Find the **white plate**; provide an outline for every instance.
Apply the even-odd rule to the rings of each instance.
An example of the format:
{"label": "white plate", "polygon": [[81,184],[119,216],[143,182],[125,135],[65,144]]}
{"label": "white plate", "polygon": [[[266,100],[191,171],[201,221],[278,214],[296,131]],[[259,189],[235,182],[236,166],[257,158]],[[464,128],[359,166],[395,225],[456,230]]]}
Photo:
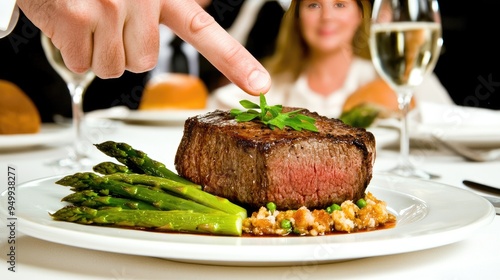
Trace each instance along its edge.
{"label": "white plate", "polygon": [[[172,234],[84,225],[52,220],[48,213],[53,213],[65,205],[59,200],[70,192],[68,188],[54,183],[60,176],[32,181],[18,186],[17,194],[20,199],[16,201],[16,213],[19,230],[28,235],[41,239],[66,245],[118,253],[157,257],[185,262],[224,265],[253,266],[268,266],[314,264],[409,252],[431,248],[459,241],[491,222],[495,215],[494,209],[489,202],[469,191],[437,183],[376,175],[368,188],[376,197],[386,201],[391,212],[397,216],[398,223],[394,228],[367,232],[313,237],[245,237],[211,236],[191,234]],[[7,212],[7,191],[2,194],[2,211]]]}
{"label": "white plate", "polygon": [[33,146],[46,145],[51,145],[69,142],[71,138],[72,133],[72,129],[67,127],[63,127],[59,125],[53,124],[42,124],[41,129],[39,133],[29,134],[0,135],[0,151],[2,150],[24,148]]}
{"label": "white plate", "polygon": [[93,111],[86,114],[86,118],[103,118],[122,121],[132,123],[154,124],[158,125],[177,124],[183,124],[187,118],[201,114],[207,113],[209,109],[191,110],[177,110],[173,109],[167,110],[147,110],[142,111],[138,110],[130,110],[125,107],[120,106],[107,109]]}

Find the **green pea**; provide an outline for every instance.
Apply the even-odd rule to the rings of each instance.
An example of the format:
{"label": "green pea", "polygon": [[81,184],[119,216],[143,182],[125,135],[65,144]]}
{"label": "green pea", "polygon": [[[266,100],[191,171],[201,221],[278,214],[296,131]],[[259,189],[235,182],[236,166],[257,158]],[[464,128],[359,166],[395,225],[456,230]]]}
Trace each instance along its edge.
{"label": "green pea", "polygon": [[327,207],[326,210],[326,212],[330,214],[334,211],[341,210],[341,206],[335,203],[333,204],[332,205]]}
{"label": "green pea", "polygon": [[281,221],[281,228],[290,231],[292,227],[292,224],[290,220],[285,219]]}
{"label": "green pea", "polygon": [[333,211],[342,210],[341,206],[337,204],[334,204],[330,207],[332,207]]}
{"label": "green pea", "polygon": [[276,209],[276,204],[274,202],[270,202],[266,204],[267,209],[272,213],[274,213],[274,212]]}
{"label": "green pea", "polygon": [[362,198],[360,199],[356,202],[356,204],[359,208],[363,208],[367,205],[366,201]]}

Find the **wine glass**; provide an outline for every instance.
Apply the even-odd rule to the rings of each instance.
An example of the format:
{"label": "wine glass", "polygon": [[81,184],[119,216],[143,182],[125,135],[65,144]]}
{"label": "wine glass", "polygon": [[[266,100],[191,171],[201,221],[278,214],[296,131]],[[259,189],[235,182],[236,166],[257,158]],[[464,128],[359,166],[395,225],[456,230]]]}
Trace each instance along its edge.
{"label": "wine glass", "polygon": [[72,110],[72,123],[75,136],[72,150],[66,158],[60,159],[52,163],[56,166],[71,169],[85,169],[91,166],[91,161],[88,155],[87,149],[88,150],[83,131],[83,119],[84,115],[82,105],[83,95],[89,85],[96,75],[90,70],[84,73],[79,74],[73,72],[66,67],[60,52],[53,44],[50,38],[42,33],[41,37],[42,47],[49,62],[54,69],[62,78],[66,83],[71,96]]}
{"label": "wine glass", "polygon": [[420,85],[427,75],[432,72],[440,54],[442,43],[441,19],[437,0],[375,0],[373,7],[370,37],[370,47],[372,60],[378,73],[397,93],[398,106],[401,113],[400,156],[398,164],[388,172],[407,177],[429,179],[433,176],[422,170],[418,169],[410,162],[409,153],[410,140],[408,130],[408,117],[409,105],[412,98],[414,89]]}

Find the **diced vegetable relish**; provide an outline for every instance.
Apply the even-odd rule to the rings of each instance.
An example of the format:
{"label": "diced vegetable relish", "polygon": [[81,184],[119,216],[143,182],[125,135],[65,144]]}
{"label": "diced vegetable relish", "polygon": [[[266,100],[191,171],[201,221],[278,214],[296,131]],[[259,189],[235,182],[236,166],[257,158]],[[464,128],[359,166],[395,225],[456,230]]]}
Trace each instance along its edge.
{"label": "diced vegetable relish", "polygon": [[325,210],[310,210],[306,207],[302,207],[296,210],[290,210],[282,211],[276,210],[272,211],[263,206],[250,217],[246,218],[243,222],[243,232],[252,235],[299,235],[312,236],[323,235],[335,232],[345,232],[349,233],[358,231],[375,229],[387,223],[393,223],[397,220],[393,214],[389,213],[386,207],[386,202],[379,200],[368,191],[364,198],[367,205],[360,209],[353,201],[349,200],[342,203],[340,210],[335,210],[330,214]]}

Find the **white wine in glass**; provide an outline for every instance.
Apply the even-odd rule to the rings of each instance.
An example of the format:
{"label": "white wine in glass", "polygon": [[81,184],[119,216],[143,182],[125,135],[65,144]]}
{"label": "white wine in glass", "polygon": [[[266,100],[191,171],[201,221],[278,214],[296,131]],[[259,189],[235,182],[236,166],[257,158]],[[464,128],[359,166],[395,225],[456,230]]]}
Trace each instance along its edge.
{"label": "white wine in glass", "polygon": [[90,70],[84,73],[79,74],[73,72],[66,67],[60,52],[53,44],[50,38],[49,38],[42,33],[41,38],[43,48],[46,56],[49,62],[54,69],[62,78],[66,83],[71,96],[72,110],[72,119],[75,136],[73,143],[73,148],[67,157],[57,160],[50,164],[53,164],[60,167],[72,169],[85,169],[91,167],[91,162],[88,155],[87,143],[84,136],[82,125],[84,115],[82,106],[82,102],[84,93],[91,82],[95,78],[95,74]]}
{"label": "white wine in glass", "polygon": [[372,60],[378,73],[397,93],[398,104],[401,114],[400,157],[398,165],[389,172],[402,176],[428,179],[433,178],[431,174],[416,168],[411,162],[409,157],[410,143],[408,128],[408,110],[414,91],[433,70],[440,54],[442,43],[442,35],[439,8],[436,0],[375,0],[373,7],[372,21],[370,35],[370,47]]}

